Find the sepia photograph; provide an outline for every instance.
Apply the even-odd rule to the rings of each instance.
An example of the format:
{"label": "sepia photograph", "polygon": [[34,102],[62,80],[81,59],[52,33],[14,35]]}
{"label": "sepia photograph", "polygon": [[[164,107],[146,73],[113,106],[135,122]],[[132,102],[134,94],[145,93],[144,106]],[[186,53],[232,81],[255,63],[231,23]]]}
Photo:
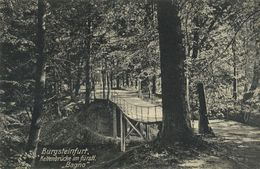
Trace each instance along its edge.
{"label": "sepia photograph", "polygon": [[260,169],[260,0],[254,0],[0,0],[0,169],[211,169]]}

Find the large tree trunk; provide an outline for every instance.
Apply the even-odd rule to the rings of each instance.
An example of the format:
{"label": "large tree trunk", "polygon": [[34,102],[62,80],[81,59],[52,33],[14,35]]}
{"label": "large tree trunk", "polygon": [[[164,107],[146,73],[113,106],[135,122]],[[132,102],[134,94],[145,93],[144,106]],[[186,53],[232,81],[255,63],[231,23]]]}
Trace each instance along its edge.
{"label": "large tree trunk", "polygon": [[86,41],[86,48],[85,59],[86,63],[85,68],[85,77],[86,83],[85,100],[85,106],[87,109],[89,105],[91,100],[91,75],[90,58],[90,48],[91,42],[90,44],[91,36],[91,23],[90,19],[88,19],[87,26],[87,33],[88,37]]}
{"label": "large tree trunk", "polygon": [[185,103],[185,85],[184,68],[185,52],[182,43],[182,38],[180,18],[178,16],[178,9],[176,1],[168,0],[162,0],[158,2],[158,11],[159,35],[160,45],[161,63],[162,93],[163,118],[162,127],[159,138],[162,144],[172,144],[176,141],[187,142],[191,139],[192,133],[190,122],[190,120],[187,113],[187,109]]}
{"label": "large tree trunk", "polygon": [[[46,71],[45,67],[46,61],[46,57],[44,53],[44,41],[45,43],[44,34],[44,25],[43,27],[44,22],[43,20],[45,13],[45,4],[44,0],[38,0],[38,9],[37,18],[38,22],[37,25],[38,30],[37,31],[37,46],[38,50],[37,53],[36,70],[35,81],[34,102],[34,107],[32,115],[32,119],[29,133],[29,137],[26,150],[28,152],[32,152],[34,157],[36,157],[36,153],[38,145],[41,128],[42,122],[42,116],[44,109],[44,97],[45,87]],[[33,161],[30,161],[32,166],[34,166],[35,160],[31,160]]]}

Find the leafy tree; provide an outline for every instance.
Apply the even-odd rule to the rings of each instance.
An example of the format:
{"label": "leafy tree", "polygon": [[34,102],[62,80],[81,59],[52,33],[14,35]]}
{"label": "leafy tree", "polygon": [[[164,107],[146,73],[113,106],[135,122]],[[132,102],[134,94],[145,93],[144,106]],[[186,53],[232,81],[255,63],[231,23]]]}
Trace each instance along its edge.
{"label": "leafy tree", "polygon": [[[39,141],[39,138],[42,125],[42,116],[44,109],[44,99],[45,85],[46,73],[45,69],[46,63],[46,57],[44,53],[45,40],[44,29],[44,17],[46,8],[45,5],[46,2],[43,0],[38,0],[37,27],[37,53],[35,81],[34,105],[33,109],[32,118],[27,146],[27,152],[28,152],[32,151],[34,159],[36,157],[36,153]],[[35,161],[33,159],[32,164],[33,167],[35,162]]]}

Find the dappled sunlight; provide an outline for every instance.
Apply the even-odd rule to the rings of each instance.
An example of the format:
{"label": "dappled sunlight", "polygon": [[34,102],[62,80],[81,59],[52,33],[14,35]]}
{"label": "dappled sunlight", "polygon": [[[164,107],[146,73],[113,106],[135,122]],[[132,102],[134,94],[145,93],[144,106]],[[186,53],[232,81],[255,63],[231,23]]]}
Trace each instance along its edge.
{"label": "dappled sunlight", "polygon": [[203,161],[205,160],[194,159],[196,160],[189,160],[183,161],[185,162],[179,165],[179,166],[184,167],[201,168],[200,167],[207,162]]}
{"label": "dappled sunlight", "polygon": [[[168,169],[260,169],[260,156],[259,69],[259,39],[260,29],[258,0],[132,0],[0,0],[0,23],[1,27],[0,50],[0,169],[17,168],[83,168]],[[45,146],[64,148],[59,155],[40,153]],[[190,125],[189,118],[200,119],[199,128],[196,120]],[[79,149],[86,150],[79,156],[74,155]],[[66,148],[75,150],[74,154],[65,152]],[[50,161],[40,161],[45,154]],[[87,153],[88,148],[93,149],[93,156]],[[68,156],[67,160],[60,160]],[[52,152],[58,152],[57,148]]]}
{"label": "dappled sunlight", "polygon": [[[226,155],[229,158],[234,162],[234,166],[232,167],[232,163],[231,167],[226,166],[227,168],[250,168],[246,166],[252,166],[252,168],[257,168],[258,164],[259,163],[255,162],[259,160],[260,150],[260,128],[256,127],[249,126],[238,122],[233,121],[219,120],[210,120],[209,123],[210,127],[212,127],[214,133],[227,148],[228,150]],[[194,121],[195,132],[197,132],[198,128],[198,121]],[[212,166],[211,166],[208,168],[216,168]],[[226,165],[229,162],[225,162]]]}
{"label": "dappled sunlight", "polygon": [[208,155],[210,156],[206,156],[198,157],[198,159],[186,160],[182,161],[184,162],[178,165],[178,166],[192,169],[199,169],[203,168],[208,169],[233,169],[233,163],[230,162],[222,158],[214,156]]}
{"label": "dappled sunlight", "polygon": [[[257,141],[260,145],[260,129],[257,127],[248,126],[244,124],[237,122],[233,121],[219,120],[210,120],[209,124],[213,129],[213,130],[216,135],[224,138],[223,142],[230,142],[238,144],[257,143]],[[196,132],[198,129],[198,121],[195,121],[194,126]]]}

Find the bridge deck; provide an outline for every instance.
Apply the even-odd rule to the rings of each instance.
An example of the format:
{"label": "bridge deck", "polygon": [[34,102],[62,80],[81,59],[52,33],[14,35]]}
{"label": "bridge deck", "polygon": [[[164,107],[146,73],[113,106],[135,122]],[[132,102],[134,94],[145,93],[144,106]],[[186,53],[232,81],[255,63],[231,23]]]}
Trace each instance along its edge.
{"label": "bridge deck", "polygon": [[[161,122],[162,120],[162,109],[161,104],[155,103],[150,102],[152,101],[146,101],[139,97],[138,96],[138,92],[132,89],[126,89],[124,90],[111,90],[111,95],[110,100],[116,104],[128,118],[138,122],[147,123],[152,123]],[[103,96],[103,91],[101,87],[97,87],[95,91],[95,98],[99,99],[106,99],[107,95],[107,89],[105,92],[105,98]],[[93,97],[94,93],[92,93]]]}
{"label": "bridge deck", "polygon": [[161,122],[162,120],[162,109],[161,105],[160,105],[146,101],[138,97],[138,93],[136,91],[130,90],[113,90],[112,93],[111,100],[118,105],[126,116],[132,120],[144,123],[150,123]]}

